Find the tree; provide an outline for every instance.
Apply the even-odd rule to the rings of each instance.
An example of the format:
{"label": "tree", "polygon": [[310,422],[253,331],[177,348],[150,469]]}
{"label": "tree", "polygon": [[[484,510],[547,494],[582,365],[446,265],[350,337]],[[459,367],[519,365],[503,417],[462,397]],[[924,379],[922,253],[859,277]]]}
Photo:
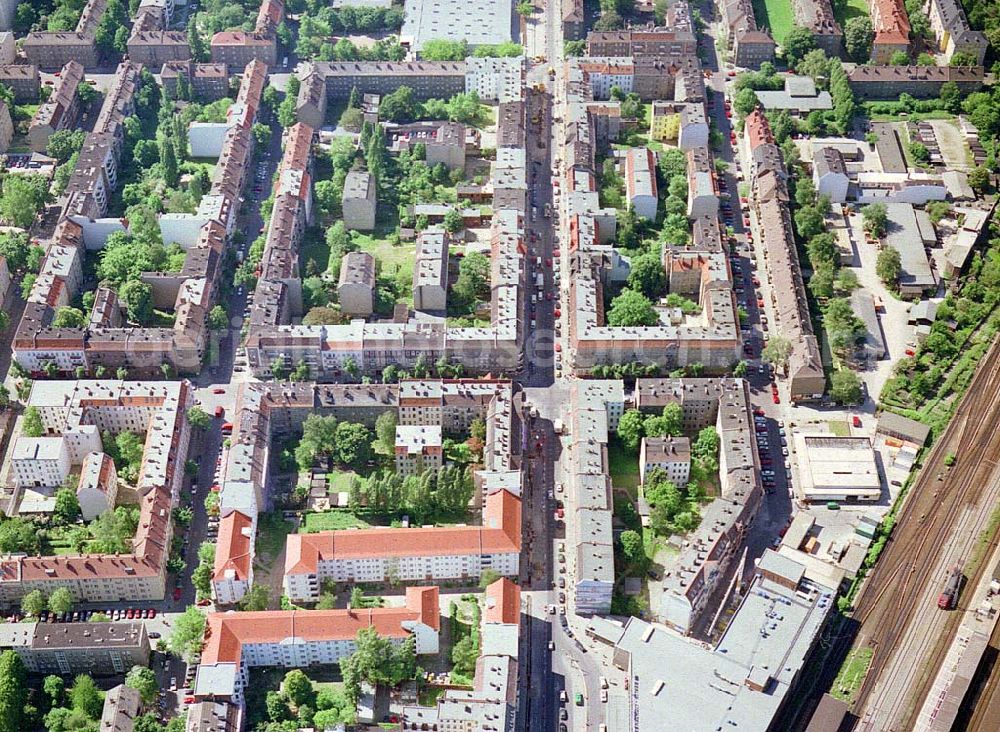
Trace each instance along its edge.
{"label": "tree", "polygon": [[661,415],[648,416],[644,419],[643,430],[646,437],[654,437],[677,436],[681,434],[682,430],[683,411],[678,403],[670,403],[665,406]]}
{"label": "tree", "polygon": [[625,558],[632,563],[637,563],[645,559],[642,537],[639,533],[633,530],[625,530],[620,537],[620,541]]}
{"label": "tree", "polygon": [[21,732],[23,715],[28,696],[28,690],[26,684],[27,673],[22,660],[14,650],[5,650],[0,656],[0,732]]}
{"label": "tree", "polygon": [[953,67],[974,66],[980,65],[979,64],[977,57],[969,52],[963,51],[956,51],[949,60],[949,65]]}
{"label": "tree", "polygon": [[925,164],[929,162],[930,158],[930,153],[927,147],[921,142],[915,141],[908,144],[908,150],[913,160],[919,164]]}
{"label": "tree", "polygon": [[62,706],[65,690],[65,682],[60,676],[54,675],[47,675],[43,682],[43,691],[46,696],[49,708]]}
{"label": "tree", "polygon": [[267,609],[270,601],[270,592],[266,583],[254,583],[246,593],[239,603],[239,607],[241,611],[259,612]]}
{"label": "tree", "polygon": [[666,293],[667,283],[665,271],[659,257],[652,253],[645,253],[633,259],[628,281],[628,287],[643,294],[648,298],[655,299]]}
{"label": "tree", "polygon": [[395,445],[395,437],[397,422],[397,418],[394,411],[386,411],[377,418],[375,425],[375,432],[380,446],[383,452],[392,453]]}
{"label": "tree", "polygon": [[282,691],[285,698],[296,708],[306,705],[315,706],[316,694],[311,682],[307,675],[299,669],[294,669],[286,673],[282,685]]}
{"label": "tree", "polygon": [[208,49],[202,36],[198,29],[196,17],[193,13],[189,18],[187,29],[188,37],[188,43],[193,61],[198,62],[208,61]]}
{"label": "tree", "polygon": [[411,122],[419,116],[419,103],[416,99],[412,88],[404,85],[394,91],[382,97],[379,107],[379,117],[394,122]]}
{"label": "tree", "polygon": [[809,279],[808,286],[811,293],[818,299],[826,299],[832,297],[834,293],[834,287],[835,271],[833,262],[829,260],[819,260],[813,267],[813,272]]}
{"label": "tree", "polygon": [[365,425],[359,423],[341,422],[336,429],[336,448],[338,461],[345,465],[359,468],[372,458],[371,444],[373,435]]}
{"label": "tree", "polygon": [[86,322],[86,318],[83,312],[76,308],[65,306],[60,306],[57,311],[51,325],[56,328],[81,328],[85,326]]}
{"label": "tree", "polygon": [[877,238],[881,238],[885,236],[887,229],[888,222],[887,209],[884,203],[873,203],[865,206],[862,210],[862,217],[865,230],[871,235]]}
{"label": "tree", "polygon": [[166,645],[171,653],[187,660],[191,659],[201,648],[206,623],[205,616],[195,605],[187,607],[185,611],[174,622],[174,628]]}
{"label": "tree", "polygon": [[977,166],[968,172],[967,176],[969,185],[977,192],[981,193],[986,191],[990,185],[990,174],[988,169],[983,166]]}
{"label": "tree", "polygon": [[644,416],[637,409],[630,409],[623,414],[619,419],[618,434],[626,448],[632,451],[638,450],[642,438],[644,434],[643,429]]}
{"label": "tree", "polygon": [[830,388],[829,392],[832,399],[841,405],[856,404],[860,402],[862,397],[862,392],[860,379],[855,372],[847,369],[841,369],[833,373],[830,380]]}
{"label": "tree", "polygon": [[22,599],[21,608],[25,615],[37,617],[45,610],[47,605],[46,600],[42,592],[36,589],[26,594]]}
{"label": "tree", "polygon": [[517,3],[516,12],[523,17],[530,17],[535,11],[535,6],[531,0],[521,0]]}
{"label": "tree", "polygon": [[339,121],[339,125],[346,130],[352,132],[360,132],[364,119],[364,114],[361,109],[354,107],[348,107],[342,114]]}
{"label": "tree", "polygon": [[74,678],[74,682],[70,692],[70,702],[73,709],[82,713],[93,719],[99,719],[103,708],[103,700],[101,692],[92,678],[85,674],[79,674]]}
{"label": "tree", "polygon": [[471,252],[461,259],[459,266],[459,275],[452,289],[460,304],[468,308],[478,301],[486,299],[489,293],[490,273],[490,263],[488,258],[479,252]]}
{"label": "tree", "polygon": [[815,39],[811,31],[806,28],[799,26],[794,26],[787,34],[782,44],[785,58],[790,65],[794,65],[800,60],[809,52],[816,48],[816,44]]}
{"label": "tree", "polygon": [[754,90],[750,88],[745,88],[736,93],[733,104],[733,107],[737,114],[744,117],[750,114],[758,106],[758,99]]}
{"label": "tree", "polygon": [[80,514],[80,505],[75,492],[72,488],[61,488],[56,494],[55,499],[54,514],[57,519],[65,524],[72,523]]}
{"label": "tree", "polygon": [[29,406],[25,411],[22,420],[22,434],[28,437],[40,437],[46,432],[42,421],[40,412],[37,407]]}
{"label": "tree", "polygon": [[420,55],[423,59],[431,61],[461,61],[466,59],[469,54],[468,44],[465,40],[459,41],[452,41],[440,39],[431,39],[422,44]]}
{"label": "tree", "polygon": [[611,307],[607,315],[608,324],[613,327],[650,326],[657,324],[659,320],[657,313],[649,299],[639,292],[632,289],[626,288],[612,301]]}
{"label": "tree", "polygon": [[895,288],[901,273],[901,257],[899,251],[893,247],[889,246],[884,246],[879,253],[876,262],[876,273],[885,285],[891,288]]}
{"label": "tree", "polygon": [[75,153],[79,151],[83,144],[86,133],[82,130],[75,130],[65,129],[54,132],[49,138],[46,144],[46,154],[54,158],[61,163],[65,162]]}
{"label": "tree", "polygon": [[791,354],[792,348],[790,341],[782,336],[775,334],[770,339],[763,349],[761,355],[762,360],[766,363],[772,364],[783,369],[787,367],[788,360]]}
{"label": "tree", "polygon": [[39,175],[8,175],[3,179],[0,197],[0,217],[14,226],[24,229],[29,229],[35,220],[37,214],[50,197],[48,180]]}
{"label": "tree", "polygon": [[138,280],[130,280],[122,285],[119,292],[121,300],[125,303],[130,320],[141,325],[149,322],[153,314],[153,297],[151,285]]}
{"label": "tree", "polygon": [[582,40],[564,40],[564,54],[568,57],[580,57],[586,54],[586,41],[581,39]]}
{"label": "tree", "polygon": [[143,704],[148,705],[155,701],[160,688],[155,674],[153,670],[144,666],[135,665],[130,669],[125,678],[125,686],[134,689],[139,692]]}
{"label": "tree", "polygon": [[889,65],[896,66],[905,66],[911,63],[909,53],[902,51],[896,51],[889,57]]}
{"label": "tree", "polygon": [[211,423],[211,417],[201,408],[197,406],[192,406],[187,410],[186,414],[189,424],[196,429],[204,430],[208,429]]}
{"label": "tree", "polygon": [[446,230],[451,233],[456,233],[464,228],[464,222],[461,212],[455,207],[451,207],[445,214],[443,223]]}
{"label": "tree", "polygon": [[857,63],[866,63],[870,57],[874,33],[871,21],[867,15],[861,15],[849,19],[844,26],[844,38],[846,50],[849,57]]}

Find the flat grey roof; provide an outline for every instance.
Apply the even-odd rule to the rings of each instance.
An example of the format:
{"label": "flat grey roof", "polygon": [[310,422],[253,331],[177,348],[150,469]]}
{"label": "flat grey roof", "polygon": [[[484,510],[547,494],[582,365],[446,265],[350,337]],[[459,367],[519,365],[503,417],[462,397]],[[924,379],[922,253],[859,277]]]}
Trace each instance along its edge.
{"label": "flat grey roof", "polygon": [[411,40],[413,49],[419,51],[428,40],[466,40],[470,46],[492,45],[510,41],[514,38],[512,0],[405,0],[405,18],[400,37]]}

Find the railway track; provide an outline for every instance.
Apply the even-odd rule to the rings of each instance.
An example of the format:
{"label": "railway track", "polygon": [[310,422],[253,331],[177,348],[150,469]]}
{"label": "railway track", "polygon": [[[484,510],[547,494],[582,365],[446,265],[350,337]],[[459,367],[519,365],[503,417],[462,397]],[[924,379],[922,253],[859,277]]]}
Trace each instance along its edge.
{"label": "railway track", "polygon": [[[872,711],[890,712],[891,726],[879,728],[879,732],[912,729],[912,719],[945,653],[958,621],[957,613],[945,618],[944,633],[925,632],[918,638],[907,639],[907,633],[924,612],[941,612],[925,606],[929,587],[936,589],[944,577],[938,577],[942,556],[959,551],[951,536],[974,530],[980,516],[974,510],[988,494],[1000,451],[1000,370],[1000,346],[996,341],[983,359],[948,428],[931,451],[901,511],[895,531],[857,600],[853,617],[862,625],[855,646],[875,648],[871,666],[854,704],[862,730],[877,729],[865,720]],[[880,686],[891,689],[899,680],[910,678],[916,668],[918,677],[906,686],[906,693],[875,695]],[[957,456],[957,463],[949,469],[944,462],[949,453]],[[909,641],[905,659],[900,648]],[[960,554],[956,558],[963,564],[969,558]],[[968,577],[969,585],[979,578]]]}

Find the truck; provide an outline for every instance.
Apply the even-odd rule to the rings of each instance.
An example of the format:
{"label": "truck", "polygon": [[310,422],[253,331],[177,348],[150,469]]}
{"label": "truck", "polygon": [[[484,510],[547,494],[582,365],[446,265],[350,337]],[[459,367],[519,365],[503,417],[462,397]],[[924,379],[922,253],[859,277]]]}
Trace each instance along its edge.
{"label": "truck", "polygon": [[564,425],[561,419],[555,419],[553,423],[553,427],[556,434],[559,435],[563,433],[564,429]]}
{"label": "truck", "polygon": [[940,609],[947,610],[953,609],[958,595],[962,578],[962,568],[956,565],[952,567],[949,572],[947,580],[943,589],[938,598],[937,604]]}
{"label": "truck", "polygon": [[544,286],[544,272],[536,272],[535,279],[536,287],[538,290],[542,290]]}

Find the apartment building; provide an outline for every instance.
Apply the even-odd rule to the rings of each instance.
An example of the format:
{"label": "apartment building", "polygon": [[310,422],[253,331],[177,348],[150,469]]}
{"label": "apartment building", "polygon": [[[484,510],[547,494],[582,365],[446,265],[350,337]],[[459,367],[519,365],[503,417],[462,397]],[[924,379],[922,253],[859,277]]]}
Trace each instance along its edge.
{"label": "apartment building", "polygon": [[840,55],[843,38],[843,32],[835,18],[830,0],[795,0],[792,4],[796,25],[806,28],[812,33],[817,47],[823,50],[828,56],[835,57]]}
{"label": "apartment building", "polygon": [[302,83],[297,101],[298,120],[320,127],[325,117],[327,99],[347,99],[354,88],[361,94],[387,95],[402,86],[412,88],[417,99],[438,98],[449,98],[457,93],[465,91],[466,62],[409,61],[403,62],[317,62],[306,64],[301,73]]}
{"label": "apartment building", "polygon": [[818,194],[829,198],[832,203],[845,203],[850,182],[843,154],[836,148],[827,146],[815,151],[813,158],[813,180]]}
{"label": "apartment building", "polygon": [[984,69],[980,67],[920,66],[886,66],[858,65],[848,73],[848,79],[855,94],[862,99],[894,99],[905,93],[920,99],[939,96],[942,85],[949,82],[955,83],[963,95],[979,90],[984,84]]}
{"label": "apartment building", "polygon": [[614,580],[614,553],[611,526],[613,508],[608,463],[607,445],[610,432],[617,428],[617,422],[624,410],[624,387],[621,381],[587,381],[573,381],[570,394],[570,433],[573,437],[573,449],[566,452],[564,471],[568,482],[566,500],[566,542],[570,559],[575,565],[575,582],[572,587],[574,597],[573,606],[579,614],[610,612]]}
{"label": "apartment building", "polygon": [[793,346],[787,369],[792,401],[820,400],[827,386],[818,343],[813,331],[792,225],[786,181],[787,175],[781,155],[776,145],[767,118],[756,109],[745,120],[745,134],[754,164],[751,180],[752,203],[758,218],[768,275],[772,284],[772,298],[778,325]]}
{"label": "apartment building", "polygon": [[166,63],[177,61],[188,61],[191,57],[191,53],[186,32],[158,29],[132,33],[127,42],[127,47],[130,60],[153,67],[160,67]]}
{"label": "apartment building", "polygon": [[11,476],[17,487],[53,488],[61,486],[69,474],[71,465],[67,448],[61,437],[27,437],[21,434],[12,446],[10,458]]}
{"label": "apartment building", "polygon": [[306,668],[313,665],[336,663],[355,650],[357,633],[363,629],[372,628],[382,637],[399,644],[413,637],[417,655],[437,654],[440,625],[439,589],[432,587],[407,587],[404,607],[341,610],[277,611],[212,613],[208,615],[205,640],[194,686],[196,702],[232,703],[241,706],[251,667]]}
{"label": "apartment building", "polygon": [[372,314],[374,305],[375,273],[375,259],[369,252],[354,251],[346,254],[341,264],[338,286],[338,300],[342,312],[349,315],[365,317]]}
{"label": "apartment building", "polygon": [[[289,436],[300,430],[308,414],[321,414],[373,426],[379,416],[387,412],[397,413],[401,425],[436,425],[449,431],[467,430],[476,417],[485,417],[487,428],[482,469],[474,476],[478,485],[503,485],[515,499],[520,492],[518,446],[512,438],[515,417],[511,385],[508,381],[455,380],[405,380],[398,385],[378,384],[321,385],[317,384],[248,383],[240,387],[233,417],[234,429],[221,480],[220,513],[224,521],[232,511],[242,515],[229,520],[233,528],[220,529],[212,596],[230,603],[238,601],[252,583],[253,540],[257,512],[271,503],[268,492],[268,467],[272,438]],[[489,522],[519,538],[519,528],[515,531],[506,523],[516,515],[501,496],[484,527],[463,527],[454,531],[481,532],[496,545],[502,541]],[[483,566],[507,567],[511,557],[476,555],[476,561],[466,558],[468,576],[479,576]],[[426,578],[421,561],[431,568],[444,561],[442,572],[454,572],[453,562],[430,555],[407,560],[415,577]],[[347,560],[351,571],[373,576],[378,572],[373,563],[359,556],[356,567]],[[310,581],[306,570],[292,582],[318,590],[319,578]],[[312,562],[314,575],[319,556],[302,549],[304,563]],[[414,530],[406,535],[416,537],[427,531],[432,532],[425,545],[433,544],[433,530]],[[376,557],[382,545],[376,542],[367,546]],[[348,538],[353,542],[360,534],[350,532]],[[389,562],[404,561],[389,554]],[[394,536],[386,535],[384,544],[394,540]],[[383,567],[381,577],[389,570]]]}
{"label": "apartment building", "polygon": [[658,196],[656,178],[656,163],[654,153],[647,147],[628,149],[625,156],[625,173],[624,177],[626,198],[630,206],[638,216],[652,221],[656,220],[658,201]]}
{"label": "apartment building", "polygon": [[750,68],[758,68],[762,62],[774,60],[776,45],[773,39],[758,27],[751,0],[725,0],[722,6],[722,17],[728,29],[728,40],[733,62],[738,66]]}
{"label": "apartment building", "polygon": [[930,25],[938,45],[938,49],[943,55],[947,64],[955,53],[967,53],[975,59],[975,65],[982,65],[988,45],[988,41],[983,33],[971,28],[961,3],[956,0],[927,0],[924,5],[924,9],[930,21]]}
{"label": "apartment building", "polygon": [[284,16],[284,0],[263,0],[252,33],[239,30],[228,30],[215,33],[210,42],[211,62],[218,64],[224,64],[231,70],[240,70],[255,61],[268,66],[274,66],[278,63],[276,31]]}
{"label": "apartment building", "polygon": [[440,425],[398,425],[396,429],[395,442],[395,468],[397,473],[404,476],[418,476],[427,470],[437,470],[443,463],[443,439]]}
{"label": "apartment building", "polygon": [[465,75],[465,92],[475,91],[482,101],[505,103],[520,100],[524,83],[524,60],[523,56],[513,57],[473,57],[466,58]]}
{"label": "apartment building", "polygon": [[377,528],[288,535],[284,582],[285,593],[294,601],[311,602],[318,598],[322,582],[329,580],[336,582],[423,582],[439,580],[476,580],[487,568],[505,576],[518,576],[521,542],[521,500],[505,490],[485,497],[482,526],[455,526],[400,529]]}
{"label": "apartment building", "polygon": [[106,694],[99,726],[99,732],[134,732],[136,719],[138,718],[142,703],[139,691],[121,684],[109,690]]}
{"label": "apartment building", "polygon": [[[167,310],[172,306],[176,318],[172,327],[142,328],[113,327],[55,328],[50,326],[54,303],[77,296],[79,286],[61,277],[43,278],[52,258],[51,246],[12,345],[19,364],[42,377],[46,365],[53,362],[61,372],[72,372],[77,368],[128,368],[132,374],[160,374],[163,363],[168,363],[180,374],[200,371],[208,336],[206,317],[215,298],[223,251],[235,225],[237,209],[253,151],[252,129],[267,76],[265,66],[254,61],[245,68],[237,98],[230,110],[230,121],[209,190],[200,204],[199,213],[184,215],[198,218],[200,229],[188,248],[180,273],[144,273],[142,280],[152,286],[157,306]],[[141,65],[125,62],[120,65],[92,132],[87,137],[66,190],[65,220],[56,227],[56,237],[69,248],[75,249],[81,261],[84,249],[100,248],[110,232],[124,229],[121,219],[105,219],[108,199],[117,186],[117,163],[124,141],[124,120],[134,112],[134,96],[140,84]],[[296,179],[303,193],[309,191],[302,178],[291,176],[280,185],[294,187]],[[305,211],[311,200],[306,196]]]}
{"label": "apartment building", "polygon": [[150,657],[150,643],[144,624],[140,622],[98,623],[7,623],[0,628],[0,648],[14,650],[23,662],[28,672],[35,674],[68,676],[82,673],[94,676],[123,675],[135,665],[148,666]]}
{"label": "apartment building", "polygon": [[676,142],[680,149],[686,151],[699,147],[708,147],[709,128],[704,105],[700,103],[681,103],[662,101],[654,101],[651,106],[650,137],[660,142]]}
{"label": "apartment building", "polygon": [[80,84],[84,81],[84,67],[75,61],[70,61],[63,68],[49,99],[39,106],[28,129],[28,144],[34,152],[44,153],[49,138],[55,132],[75,126],[79,108],[77,92]]}
{"label": "apartment building", "polygon": [[898,52],[909,53],[909,45],[910,23],[902,0],[869,0],[869,8],[872,25],[875,34],[872,46],[871,62],[875,64],[888,64],[892,56]]}
{"label": "apartment building", "polygon": [[687,214],[688,218],[693,220],[705,217],[717,219],[719,210],[719,189],[714,157],[708,147],[698,147],[687,151],[687,175],[688,191]]}
{"label": "apartment building", "polygon": [[92,521],[103,513],[114,508],[118,492],[118,483],[117,472],[112,458],[104,452],[89,452],[84,459],[80,471],[80,478],[76,493],[80,508],[80,514],[84,521]]}
{"label": "apartment building", "polygon": [[759,508],[763,497],[756,452],[749,385],[741,379],[638,379],[636,385],[636,404],[639,409],[659,411],[669,402],[682,405],[684,430],[692,433],[706,426],[714,426],[720,437],[719,470],[721,493],[704,511],[699,527],[689,535],[678,559],[677,569],[664,578],[664,591],[656,614],[668,625],[683,633],[689,633],[704,613],[713,611],[709,601],[715,589],[728,581],[737,566],[745,535]]}
{"label": "apartment building", "polygon": [[476,665],[472,691],[447,690],[437,701],[434,707],[410,705],[402,708],[402,730],[434,730],[456,732],[479,732],[483,730],[515,729],[518,694],[519,630],[520,610],[520,587],[504,577],[486,587],[480,634],[482,651]]}
{"label": "apartment building", "polygon": [[685,487],[689,479],[691,461],[690,440],[686,437],[644,437],[641,442],[639,462],[641,483],[645,483],[651,471],[660,470],[666,474],[667,479],[680,488]]}
{"label": "apartment building", "polygon": [[346,178],[342,198],[342,204],[343,220],[346,227],[352,230],[369,231],[374,230],[377,204],[376,193],[376,182],[373,176],[365,170],[355,169],[349,172]]}
{"label": "apartment building", "polygon": [[37,588],[47,595],[58,587],[66,587],[77,601],[89,602],[162,600],[165,593],[166,566],[172,529],[170,509],[179,494],[190,434],[185,412],[194,403],[191,388],[187,382],[79,381],[35,381],[26,406],[38,409],[48,438],[62,441],[72,460],[79,462],[100,443],[100,433],[130,431],[145,435],[142,465],[136,484],[140,507],[139,526],[131,554],[104,555],[92,554],[27,557],[19,554],[0,557],[0,604],[16,604],[27,593]]}
{"label": "apartment building", "polygon": [[99,63],[99,52],[93,35],[80,32],[65,31],[67,32],[32,32],[27,34],[21,49],[30,63],[44,70],[58,70],[72,60],[86,68],[95,68]]}
{"label": "apartment building", "polygon": [[38,67],[34,64],[6,64],[0,66],[0,82],[12,90],[15,102],[20,103],[38,101],[41,84]]}
{"label": "apartment building", "polygon": [[449,278],[448,267],[450,238],[446,231],[436,228],[423,231],[417,237],[413,279],[413,287],[414,309],[421,311],[444,312],[446,308]]}
{"label": "apartment building", "polygon": [[195,99],[209,102],[217,100],[227,96],[229,89],[229,77],[226,64],[200,63],[194,63],[190,61],[173,61],[164,63],[160,73],[161,83],[169,95],[177,96],[177,80],[183,77],[190,87]]}
{"label": "apartment building", "polygon": [[[589,59],[569,61],[567,131],[568,137],[566,199],[570,241],[569,332],[572,367],[582,373],[600,364],[621,363],[631,360],[673,367],[696,361],[726,366],[737,359],[740,347],[738,320],[727,268],[704,270],[712,285],[698,288],[702,311],[698,317],[686,318],[664,311],[661,323],[652,326],[616,328],[606,325],[603,283],[615,266],[615,257],[603,246],[613,239],[615,231],[615,212],[600,208],[596,182],[595,157],[603,142],[598,135],[601,127],[596,121],[604,112],[593,105],[594,87],[588,71]],[[697,59],[677,72],[674,93],[685,103],[704,104],[704,86]],[[645,158],[635,170],[649,170],[652,178],[654,162],[649,151],[639,150],[633,160]],[[637,199],[640,206],[656,200],[654,195]],[[626,174],[627,192],[632,175]],[[655,208],[645,212],[655,216]]]}

